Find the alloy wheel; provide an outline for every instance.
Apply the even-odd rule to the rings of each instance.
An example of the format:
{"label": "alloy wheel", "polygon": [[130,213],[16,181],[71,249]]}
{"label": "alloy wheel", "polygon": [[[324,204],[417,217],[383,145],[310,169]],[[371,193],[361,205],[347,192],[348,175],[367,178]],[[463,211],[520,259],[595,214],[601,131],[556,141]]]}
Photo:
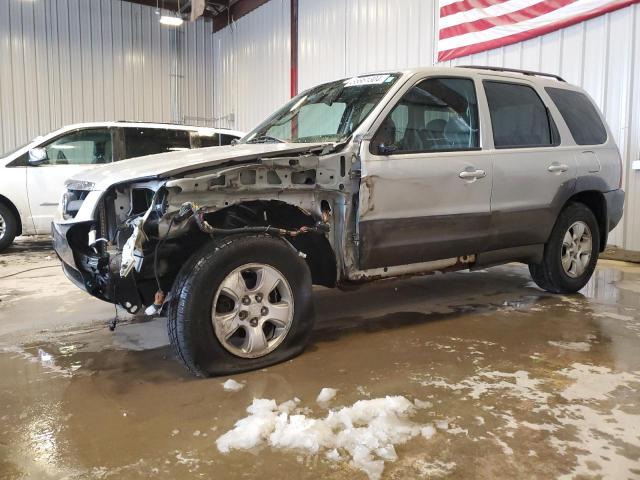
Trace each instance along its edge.
{"label": "alloy wheel", "polygon": [[0,216],[0,239],[2,239],[6,233],[7,227],[6,222],[1,213]]}
{"label": "alloy wheel", "polygon": [[231,353],[242,358],[255,358],[264,356],[276,349],[287,335],[293,320],[294,306],[292,289],[283,274],[273,267],[265,264],[251,263],[237,268],[227,275],[219,287],[214,298],[212,309],[212,322],[216,336],[224,348]]}
{"label": "alloy wheel", "polygon": [[577,221],[571,225],[565,234],[563,240],[561,261],[564,272],[571,278],[577,278],[584,274],[591,260],[593,243],[591,232],[587,224],[581,221]]}

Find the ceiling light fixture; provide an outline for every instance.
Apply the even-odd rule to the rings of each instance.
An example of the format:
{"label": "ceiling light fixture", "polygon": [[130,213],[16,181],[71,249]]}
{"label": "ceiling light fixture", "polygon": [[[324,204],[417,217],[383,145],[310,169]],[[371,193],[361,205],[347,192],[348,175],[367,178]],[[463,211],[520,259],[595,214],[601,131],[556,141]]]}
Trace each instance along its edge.
{"label": "ceiling light fixture", "polygon": [[161,24],[169,26],[173,26],[176,27],[181,26],[184,22],[184,21],[180,16],[164,15],[165,14],[161,15],[159,20]]}

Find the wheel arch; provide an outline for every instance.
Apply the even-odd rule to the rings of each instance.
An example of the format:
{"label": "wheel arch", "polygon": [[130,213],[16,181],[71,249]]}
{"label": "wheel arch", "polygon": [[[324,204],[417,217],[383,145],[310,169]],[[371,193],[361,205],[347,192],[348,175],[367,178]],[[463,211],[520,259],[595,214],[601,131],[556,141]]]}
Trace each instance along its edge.
{"label": "wheel arch", "polygon": [[[293,204],[280,200],[248,200],[236,203],[206,215],[207,220],[211,225],[227,228],[240,228],[246,226],[269,226],[293,230],[305,226],[313,227],[318,220],[309,212]],[[305,254],[305,260],[310,270],[313,284],[329,287],[335,287],[337,280],[337,259],[333,248],[325,235],[310,232],[291,237],[285,238],[295,249]]]}
{"label": "wheel arch", "polygon": [[605,198],[602,192],[595,190],[586,190],[573,194],[562,207],[561,212],[569,203],[581,203],[588,207],[593,213],[596,218],[599,227],[600,247],[600,252],[604,251],[606,247],[609,232],[608,225],[608,221],[607,206]]}
{"label": "wheel arch", "polygon": [[13,203],[6,197],[0,194],[0,203],[6,206],[14,215],[16,219],[17,227],[17,236],[22,234],[22,220],[18,210]]}

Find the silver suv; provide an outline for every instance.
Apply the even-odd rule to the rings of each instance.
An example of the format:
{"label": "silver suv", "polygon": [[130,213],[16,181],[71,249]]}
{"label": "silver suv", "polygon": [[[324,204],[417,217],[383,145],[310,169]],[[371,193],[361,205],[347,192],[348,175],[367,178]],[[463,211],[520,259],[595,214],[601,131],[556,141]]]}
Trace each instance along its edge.
{"label": "silver suv", "polygon": [[69,278],[92,295],[134,311],[144,306],[150,314],[166,309],[170,339],[178,358],[196,375],[220,375],[258,368],[288,359],[304,350],[314,323],[312,284],[341,287],[388,277],[484,267],[514,261],[528,263],[534,282],[552,293],[578,292],[592,276],[599,253],[622,215],[621,157],[602,116],[584,91],[556,77],[534,72],[464,68],[426,68],[359,76],[316,86],[293,99],[235,145],[152,156],[94,169],[70,181],[53,229],[55,247]]}

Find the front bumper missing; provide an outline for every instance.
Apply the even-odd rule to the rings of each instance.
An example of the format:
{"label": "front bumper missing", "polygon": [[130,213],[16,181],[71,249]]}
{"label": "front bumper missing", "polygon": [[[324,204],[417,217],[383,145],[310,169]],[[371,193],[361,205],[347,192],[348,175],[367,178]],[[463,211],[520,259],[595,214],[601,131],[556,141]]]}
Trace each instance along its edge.
{"label": "front bumper missing", "polygon": [[138,310],[142,303],[134,275],[129,275],[125,278],[120,277],[117,272],[112,272],[109,267],[119,264],[119,258],[86,253],[74,248],[69,241],[69,233],[71,229],[76,228],[82,224],[60,224],[52,223],[53,248],[62,264],[63,270],[68,279],[78,287],[93,296],[109,303],[119,304],[132,313]]}

